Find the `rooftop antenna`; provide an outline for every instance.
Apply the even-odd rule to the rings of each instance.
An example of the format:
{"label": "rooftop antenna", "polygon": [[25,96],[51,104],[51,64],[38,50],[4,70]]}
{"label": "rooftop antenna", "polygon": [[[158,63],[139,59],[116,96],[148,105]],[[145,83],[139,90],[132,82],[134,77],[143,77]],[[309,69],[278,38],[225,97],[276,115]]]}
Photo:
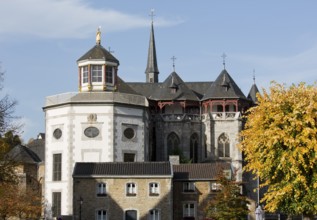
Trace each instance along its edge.
{"label": "rooftop antenna", "polygon": [[227,56],[224,52],[221,57],[223,58],[223,64],[225,70],[225,61],[227,60],[225,60]]}
{"label": "rooftop antenna", "polygon": [[151,21],[153,25],[154,15],[155,17],[154,11],[156,10],[152,9],[151,10],[149,16],[151,17]]}
{"label": "rooftop antenna", "polygon": [[175,63],[176,57],[174,56],[171,58],[173,62],[173,70],[175,73]]}
{"label": "rooftop antenna", "polygon": [[101,26],[99,26],[97,30],[96,37],[96,44],[99,45],[101,44]]}

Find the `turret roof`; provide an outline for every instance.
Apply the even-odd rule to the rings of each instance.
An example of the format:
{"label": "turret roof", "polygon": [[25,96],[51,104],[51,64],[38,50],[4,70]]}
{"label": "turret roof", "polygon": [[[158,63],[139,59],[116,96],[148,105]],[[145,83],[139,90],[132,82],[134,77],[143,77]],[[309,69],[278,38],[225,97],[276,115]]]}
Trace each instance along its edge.
{"label": "turret roof", "polygon": [[242,99],[246,99],[245,95],[243,93],[240,89],[226,70],[225,68],[211,85],[207,91],[202,99],[202,100],[213,99],[222,99],[227,98]]}
{"label": "turret roof", "polygon": [[119,61],[108,51],[101,45],[99,44],[97,44],[87,52],[77,60],[77,62],[85,60],[93,59],[98,60],[103,60],[113,62],[118,64],[119,66]]}

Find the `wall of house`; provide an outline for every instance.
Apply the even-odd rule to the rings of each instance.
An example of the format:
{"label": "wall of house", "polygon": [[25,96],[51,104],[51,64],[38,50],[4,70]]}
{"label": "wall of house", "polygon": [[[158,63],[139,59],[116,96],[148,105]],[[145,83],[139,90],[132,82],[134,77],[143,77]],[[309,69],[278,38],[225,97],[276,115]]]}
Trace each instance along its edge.
{"label": "wall of house", "polygon": [[[75,162],[106,162],[123,161],[123,153],[133,151],[136,155],[136,161],[143,161],[148,159],[147,155],[148,143],[143,137],[148,134],[147,126],[145,122],[146,112],[145,108],[146,102],[142,103],[145,98],[142,99],[138,96],[132,96],[126,95],[124,99],[117,95],[102,93],[93,93],[90,101],[84,100],[69,104],[64,104],[73,99],[79,99],[88,94],[62,94],[47,98],[47,105],[45,109],[46,127],[45,178],[45,198],[50,205],[52,202],[52,192],[61,192],[62,196],[62,209],[61,211],[63,215],[72,215],[72,174]],[[62,154],[62,176],[61,181],[53,181],[53,154]],[[135,137],[131,139],[124,139],[122,134],[126,126],[130,126],[135,129]],[[85,135],[85,130],[90,127],[94,127],[98,129],[99,133],[96,137],[90,138]],[[60,129],[62,132],[61,138],[55,138],[53,134],[56,129]],[[101,101],[95,99],[104,97],[110,98],[109,103],[98,103]],[[126,102],[136,103],[140,106],[131,105],[127,105]],[[120,105],[120,101],[125,102]],[[55,107],[52,103],[57,104]]]}
{"label": "wall of house", "polygon": [[185,203],[194,203],[195,205],[195,219],[200,220],[206,219],[205,218],[205,212],[204,210],[208,202],[212,197],[216,195],[216,192],[211,191],[210,186],[211,181],[195,181],[195,191],[193,192],[184,192],[183,189],[183,185],[185,181],[174,181],[173,184],[173,199],[174,197],[173,205],[173,209],[174,215],[173,219],[176,220],[183,219],[183,207]]}
{"label": "wall of house", "polygon": [[[168,220],[172,220],[172,182],[171,177],[167,178],[158,178],[154,177],[144,178],[106,178],[74,178],[74,198],[73,202],[74,212],[74,219],[79,219],[80,211],[80,196],[83,200],[83,203],[81,207],[81,215],[82,219],[94,219],[97,211],[102,209],[107,211],[107,219],[124,219],[124,212],[127,210],[136,210],[138,214],[138,219],[143,220],[147,220],[148,218],[149,211],[154,208],[160,210],[161,219]],[[150,196],[149,191],[149,183],[153,182],[159,183],[160,188],[160,192],[158,196]],[[106,183],[107,191],[107,196],[101,197],[97,197],[97,184],[100,182]],[[126,184],[131,182],[135,183],[137,188],[136,196],[126,196]]]}

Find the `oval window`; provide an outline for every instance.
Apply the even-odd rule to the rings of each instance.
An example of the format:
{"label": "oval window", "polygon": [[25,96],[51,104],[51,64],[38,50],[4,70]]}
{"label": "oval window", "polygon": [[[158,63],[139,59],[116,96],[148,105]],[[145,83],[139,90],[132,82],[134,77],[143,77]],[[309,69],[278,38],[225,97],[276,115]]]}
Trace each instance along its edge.
{"label": "oval window", "polygon": [[128,139],[130,139],[134,138],[135,134],[134,129],[130,128],[126,128],[124,131],[124,136]]}
{"label": "oval window", "polygon": [[85,129],[84,132],[85,136],[90,137],[88,138],[93,138],[98,136],[99,134],[99,129],[95,127],[89,127]]}
{"label": "oval window", "polygon": [[53,134],[54,138],[59,139],[61,138],[62,134],[62,133],[61,129],[58,128],[54,130]]}

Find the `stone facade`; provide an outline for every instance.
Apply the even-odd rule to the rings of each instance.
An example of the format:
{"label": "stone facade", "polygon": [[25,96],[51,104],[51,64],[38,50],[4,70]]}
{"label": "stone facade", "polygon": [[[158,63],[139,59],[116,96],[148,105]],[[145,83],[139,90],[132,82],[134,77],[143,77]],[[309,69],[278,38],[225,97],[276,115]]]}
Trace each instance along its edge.
{"label": "stone facade", "polygon": [[[98,178],[94,179],[90,178],[74,178],[74,197],[73,202],[74,212],[74,219],[79,219],[80,211],[80,197],[82,198],[83,202],[81,209],[82,219],[94,219],[97,214],[98,210],[106,210],[107,219],[124,219],[125,211],[130,210],[137,210],[137,219],[144,220],[149,220],[150,210],[156,209],[159,210],[161,219],[168,220],[172,220],[172,193],[171,188],[172,182],[171,178],[135,178],[129,177],[131,178]],[[132,183],[136,184],[136,196],[127,196],[126,189],[126,183]],[[96,191],[99,183],[105,183],[107,188],[106,196],[98,196]],[[159,187],[159,194],[150,196],[149,183],[158,183]]]}

